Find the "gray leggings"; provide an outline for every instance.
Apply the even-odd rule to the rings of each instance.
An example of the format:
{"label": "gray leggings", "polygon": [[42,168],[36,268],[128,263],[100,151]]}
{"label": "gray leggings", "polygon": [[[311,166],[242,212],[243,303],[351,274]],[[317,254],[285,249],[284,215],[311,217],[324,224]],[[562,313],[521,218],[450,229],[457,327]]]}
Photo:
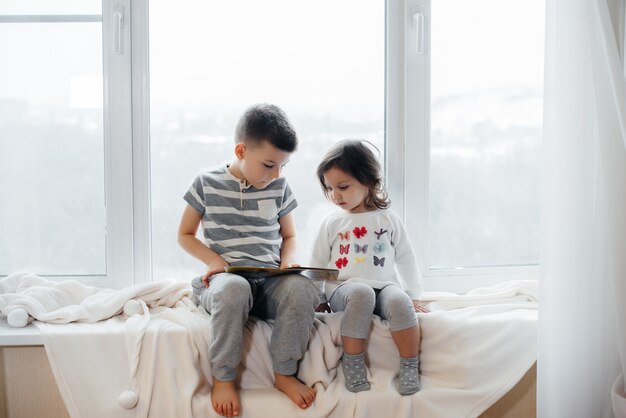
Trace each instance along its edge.
{"label": "gray leggings", "polygon": [[353,282],[346,282],[337,287],[330,296],[329,303],[333,311],[344,311],[341,327],[341,336],[363,339],[367,338],[369,334],[372,316],[375,314],[389,321],[391,331],[400,331],[411,327],[417,324],[417,317],[411,299],[399,286],[389,285],[381,289],[374,289],[365,283]]}
{"label": "gray leggings", "polygon": [[240,276],[228,273],[221,273],[211,277],[209,289],[203,286],[200,278],[196,278],[191,282],[195,292],[199,297],[200,303],[212,316],[212,342],[209,353],[213,376],[222,382],[235,380],[238,367],[241,361],[243,345],[243,328],[250,314],[262,319],[275,319],[270,345],[274,371],[282,375],[294,375],[297,370],[297,362],[302,358],[307,346],[310,332],[314,319],[315,307],[320,303],[316,289],[306,277],[299,275],[288,275],[266,279],[260,279],[248,281]]}

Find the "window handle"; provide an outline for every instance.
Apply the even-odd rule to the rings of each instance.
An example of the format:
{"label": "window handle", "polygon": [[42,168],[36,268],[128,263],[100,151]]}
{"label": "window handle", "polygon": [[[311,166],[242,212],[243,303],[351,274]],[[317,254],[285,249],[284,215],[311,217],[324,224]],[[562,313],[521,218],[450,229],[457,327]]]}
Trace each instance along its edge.
{"label": "window handle", "polygon": [[424,53],[424,24],[425,20],[424,15],[415,9],[414,8],[412,16],[412,21],[411,25],[414,30],[415,28],[416,34],[416,53],[420,55]]}
{"label": "window handle", "polygon": [[124,39],[123,35],[124,27],[124,7],[120,5],[116,5],[114,11],[112,15],[114,31],[114,50],[115,54],[119,55],[123,55],[123,49]]}

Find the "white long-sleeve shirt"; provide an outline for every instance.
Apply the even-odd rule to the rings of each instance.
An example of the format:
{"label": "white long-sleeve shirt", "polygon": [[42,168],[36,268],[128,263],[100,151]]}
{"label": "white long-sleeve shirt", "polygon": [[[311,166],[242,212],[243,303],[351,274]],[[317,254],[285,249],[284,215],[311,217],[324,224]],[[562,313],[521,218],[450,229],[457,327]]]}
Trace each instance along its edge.
{"label": "white long-sleeve shirt", "polygon": [[344,211],[332,213],[322,220],[313,248],[310,265],[316,267],[339,268],[339,281],[353,280],[364,281],[376,288],[380,288],[390,283],[399,284],[412,299],[418,299],[422,291],[422,281],[413,250],[401,220],[395,213],[388,209],[361,213],[351,213]]}

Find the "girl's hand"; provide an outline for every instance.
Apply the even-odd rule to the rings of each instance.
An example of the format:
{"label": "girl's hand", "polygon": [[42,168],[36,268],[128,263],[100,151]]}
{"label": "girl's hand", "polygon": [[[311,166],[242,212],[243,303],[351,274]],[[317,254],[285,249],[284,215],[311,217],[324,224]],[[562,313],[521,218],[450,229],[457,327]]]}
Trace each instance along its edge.
{"label": "girl's hand", "polygon": [[210,279],[214,274],[222,273],[225,272],[225,268],[229,264],[225,262],[227,261],[223,261],[223,265],[221,264],[210,265],[209,264],[207,273],[203,276],[202,281],[206,288],[208,288]]}
{"label": "girl's hand", "polygon": [[428,313],[429,311],[426,307],[421,305],[422,301],[416,300],[412,300],[413,306],[415,310],[415,312],[422,313]]}
{"label": "girl's hand", "polygon": [[319,305],[318,306],[315,310],[315,312],[319,312],[330,313],[332,312],[330,307],[328,303],[323,303]]}

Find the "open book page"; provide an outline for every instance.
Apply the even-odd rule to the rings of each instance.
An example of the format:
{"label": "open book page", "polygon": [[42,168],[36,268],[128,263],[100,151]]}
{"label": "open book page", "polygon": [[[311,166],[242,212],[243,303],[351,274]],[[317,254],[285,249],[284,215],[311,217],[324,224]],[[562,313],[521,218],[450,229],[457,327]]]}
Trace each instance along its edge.
{"label": "open book page", "polygon": [[340,271],[336,269],[332,269],[309,267],[272,268],[260,267],[245,267],[227,266],[225,269],[226,272],[236,274],[246,278],[263,278],[291,274],[302,274],[311,279],[316,280],[327,280],[336,281]]}

